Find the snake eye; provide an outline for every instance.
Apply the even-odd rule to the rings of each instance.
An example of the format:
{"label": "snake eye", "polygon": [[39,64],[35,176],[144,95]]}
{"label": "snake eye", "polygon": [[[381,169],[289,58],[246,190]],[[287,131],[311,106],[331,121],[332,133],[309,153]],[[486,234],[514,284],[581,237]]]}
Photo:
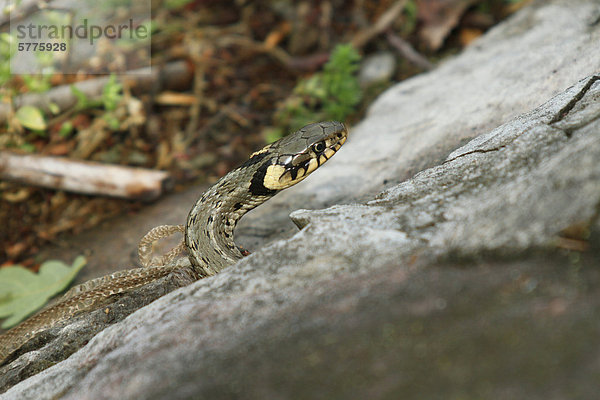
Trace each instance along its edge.
{"label": "snake eye", "polygon": [[325,143],[321,141],[313,145],[312,148],[315,153],[320,153],[324,151],[326,147]]}

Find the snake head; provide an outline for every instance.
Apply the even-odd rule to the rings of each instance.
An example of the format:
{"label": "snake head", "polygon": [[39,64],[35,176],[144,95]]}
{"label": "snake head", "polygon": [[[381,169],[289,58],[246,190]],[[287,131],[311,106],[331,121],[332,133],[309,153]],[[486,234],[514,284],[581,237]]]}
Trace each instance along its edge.
{"label": "snake head", "polygon": [[281,190],[291,186],[301,181],[323,164],[337,152],[347,139],[348,132],[344,124],[335,121],[310,124],[253,154],[251,158],[258,157],[264,158],[264,162],[257,170],[250,189],[257,194],[261,191],[271,192]]}

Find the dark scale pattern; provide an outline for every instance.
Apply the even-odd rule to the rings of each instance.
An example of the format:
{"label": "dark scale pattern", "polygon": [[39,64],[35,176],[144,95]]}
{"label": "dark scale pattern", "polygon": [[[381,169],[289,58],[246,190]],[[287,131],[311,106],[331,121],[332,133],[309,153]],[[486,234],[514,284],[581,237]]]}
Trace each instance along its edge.
{"label": "dark scale pattern", "polygon": [[[316,153],[313,148],[337,150],[346,137],[344,125],[336,122],[330,122],[310,125],[253,154],[244,164],[230,172],[206,192],[190,211],[185,238],[190,255],[190,260],[202,275],[211,275],[242,258],[242,254],[233,241],[235,227],[239,219],[248,211],[259,205],[280,191],[265,187],[266,176],[271,182],[286,178],[290,186],[303,179],[306,175],[297,173],[301,167],[306,173],[310,162],[322,164],[327,158],[319,160],[319,156],[323,155],[323,151]],[[342,133],[342,139],[338,138],[338,132]],[[279,165],[283,168],[268,168]],[[282,174],[279,178],[273,174]],[[197,218],[198,214],[205,217]]]}
{"label": "dark scale pattern", "polygon": [[268,167],[272,164],[266,163],[261,165],[256,172],[252,177],[251,182],[249,189],[253,196],[273,196],[277,191],[266,188],[263,183],[267,172]]}
{"label": "dark scale pattern", "polygon": [[[346,129],[340,122],[327,122],[309,125],[254,154],[246,163],[228,174],[202,195],[190,211],[186,224],[185,241],[191,262],[195,268],[196,278],[214,275],[246,254],[241,252],[232,240],[233,233],[237,222],[246,212],[263,203],[278,191],[265,188],[264,181],[269,166],[277,164],[283,167],[284,173],[288,173],[293,179],[290,185],[295,185],[298,168],[305,168],[310,160],[319,157],[312,146],[321,141],[326,143],[335,153],[346,139]],[[92,309],[99,306],[105,298],[128,291],[152,282],[175,271],[178,266],[174,264],[163,265],[122,271],[87,282],[71,290],[55,305],[39,313],[0,337],[0,363],[24,345],[31,338],[80,312]],[[269,176],[273,180],[279,177]]]}

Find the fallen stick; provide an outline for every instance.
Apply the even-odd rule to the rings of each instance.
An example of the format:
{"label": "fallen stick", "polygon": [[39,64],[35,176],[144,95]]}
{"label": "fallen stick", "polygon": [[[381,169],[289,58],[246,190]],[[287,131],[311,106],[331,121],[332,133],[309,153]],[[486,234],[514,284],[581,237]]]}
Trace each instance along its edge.
{"label": "fallen stick", "polygon": [[[161,90],[166,89],[175,90],[189,87],[193,74],[193,69],[186,61],[176,61],[161,67],[143,68],[131,71],[126,75],[117,75],[118,80],[135,94],[149,92],[153,89]],[[72,91],[71,86],[75,87],[85,94],[88,99],[93,100],[100,99],[104,88],[109,79],[108,75],[97,78],[90,79],[72,84],[57,86],[44,93],[27,93],[17,96],[14,101],[14,110],[26,105],[38,107],[48,115],[50,111],[50,104],[55,104],[61,112],[69,109],[76,105],[77,99]],[[0,123],[6,122],[11,112],[10,104],[0,104]]]}
{"label": "fallen stick", "polygon": [[386,37],[389,43],[406,59],[410,62],[419,67],[427,71],[434,69],[434,65],[430,62],[423,56],[416,51],[410,44],[399,36],[393,34],[391,30],[389,30]]}
{"label": "fallen stick", "polygon": [[8,180],[31,185],[91,195],[102,195],[130,199],[148,201],[156,199],[166,190],[172,187],[172,180],[167,172],[116,165],[110,165],[94,162],[47,156],[17,154],[6,151],[0,151],[0,179]]}
{"label": "fallen stick", "polygon": [[398,0],[385,12],[380,16],[376,22],[367,29],[359,32],[353,36],[350,42],[356,49],[361,48],[367,44],[370,40],[387,30],[400,15],[402,11],[406,6],[407,0]]}

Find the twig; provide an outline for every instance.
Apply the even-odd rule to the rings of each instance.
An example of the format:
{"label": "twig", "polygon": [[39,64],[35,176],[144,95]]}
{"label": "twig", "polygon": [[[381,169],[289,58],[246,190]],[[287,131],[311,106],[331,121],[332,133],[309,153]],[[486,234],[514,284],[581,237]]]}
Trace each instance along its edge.
{"label": "twig", "polygon": [[92,195],[101,195],[147,201],[155,200],[166,190],[170,188],[172,182],[167,172],[115,165],[108,165],[95,162],[37,155],[24,155],[0,150],[0,179],[4,179],[31,185]]}
{"label": "twig", "polygon": [[397,35],[388,30],[386,37],[389,43],[406,59],[412,63],[425,70],[430,70],[434,68],[434,65],[431,63],[423,56],[419,53],[406,41]]}
{"label": "twig", "polygon": [[222,47],[227,47],[233,45],[237,45],[249,48],[256,52],[269,54],[271,56],[282,64],[288,66],[290,65],[291,56],[284,50],[277,46],[272,46],[268,45],[263,42],[259,42],[245,36],[237,35],[228,35],[220,38],[216,41],[217,46]]}
{"label": "twig", "polygon": [[567,238],[563,237],[557,237],[555,243],[556,247],[579,252],[586,252],[589,248],[589,243],[583,240]]}
{"label": "twig", "polygon": [[202,105],[200,99],[204,99],[204,90],[206,85],[205,76],[205,63],[201,60],[197,60],[195,64],[194,83],[194,87],[193,92],[194,96],[198,101],[192,103],[189,112],[189,122],[186,131],[187,136],[193,136],[198,129],[198,125],[200,120],[200,116]]}
{"label": "twig", "polygon": [[253,51],[260,53],[268,54],[287,68],[298,71],[310,71],[318,68],[327,61],[329,57],[329,53],[318,53],[306,56],[293,57],[281,48],[271,43],[261,42],[255,41],[247,37],[239,35],[228,35],[220,38],[216,41],[217,46],[226,47],[234,45],[248,48]]}
{"label": "twig", "polygon": [[317,69],[327,62],[329,59],[330,53],[315,53],[315,54],[304,56],[292,57],[289,59],[288,66],[290,69],[302,71],[312,71]]}
{"label": "twig", "polygon": [[174,92],[172,91],[165,91],[155,96],[154,100],[155,104],[164,105],[189,106],[199,102],[198,97],[192,94]]}
{"label": "twig", "polygon": [[359,32],[352,38],[351,43],[355,48],[361,48],[365,45],[372,39],[387,30],[393,22],[397,19],[407,3],[407,0],[399,0],[388,10],[371,26],[367,29]]}

